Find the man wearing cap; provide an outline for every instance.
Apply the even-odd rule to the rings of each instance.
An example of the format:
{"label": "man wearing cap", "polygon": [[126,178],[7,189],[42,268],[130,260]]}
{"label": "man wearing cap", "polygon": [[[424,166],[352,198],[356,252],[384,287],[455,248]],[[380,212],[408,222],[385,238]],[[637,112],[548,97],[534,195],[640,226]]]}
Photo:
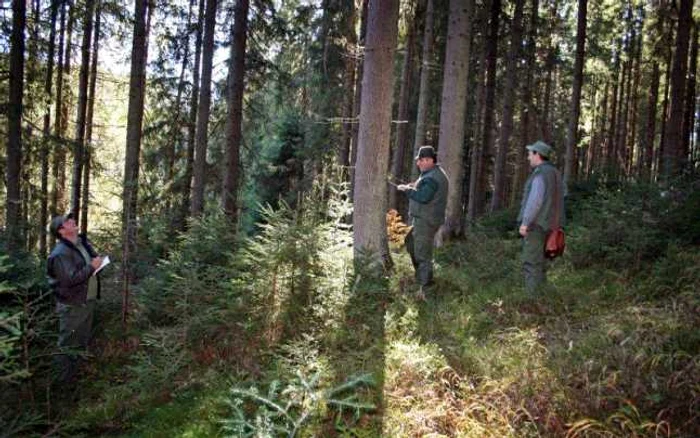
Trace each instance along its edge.
{"label": "man wearing cap", "polygon": [[[522,260],[526,291],[534,295],[546,280],[546,270],[544,252],[545,239],[552,225],[552,218],[556,214],[555,208],[559,209],[559,218],[563,222],[563,199],[565,192],[560,173],[550,161],[552,150],[550,146],[542,141],[538,141],[527,146],[529,163],[533,170],[525,185],[522,203],[518,217],[519,233],[523,238]],[[554,199],[558,194],[559,200]]]}
{"label": "man wearing cap", "polygon": [[57,238],[57,244],[49,256],[47,263],[47,274],[49,283],[57,303],[57,312],[59,316],[59,327],[58,346],[61,351],[56,357],[57,374],[56,381],[62,383],[68,383],[75,379],[80,354],[85,352],[91,339],[95,304],[95,300],[99,298],[100,288],[98,276],[94,274],[102,263],[102,257],[98,256],[84,235],[79,235],[77,224],[71,213],[65,215],[54,217],[49,227],[52,235]]}
{"label": "man wearing cap", "polygon": [[425,291],[433,282],[433,241],[436,233],[445,220],[445,211],[447,202],[448,184],[448,177],[442,168],[436,163],[437,156],[433,146],[422,146],[415,158],[416,164],[420,171],[420,177],[413,183],[397,185],[397,189],[405,193],[409,199],[409,214],[412,224],[412,228],[406,238],[406,246],[411,258],[415,270],[416,278],[420,286],[418,298],[425,299]]}

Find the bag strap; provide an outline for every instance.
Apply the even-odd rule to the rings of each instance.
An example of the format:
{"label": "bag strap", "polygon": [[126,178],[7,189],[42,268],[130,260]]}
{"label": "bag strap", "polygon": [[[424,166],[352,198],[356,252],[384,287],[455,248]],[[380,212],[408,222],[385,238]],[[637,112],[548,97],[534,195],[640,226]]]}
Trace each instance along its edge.
{"label": "bag strap", "polygon": [[550,222],[550,230],[555,230],[560,228],[560,217],[559,217],[561,209],[560,186],[558,171],[555,168],[554,175],[554,180],[555,184],[554,189],[554,197],[555,197],[553,205],[555,211]]}

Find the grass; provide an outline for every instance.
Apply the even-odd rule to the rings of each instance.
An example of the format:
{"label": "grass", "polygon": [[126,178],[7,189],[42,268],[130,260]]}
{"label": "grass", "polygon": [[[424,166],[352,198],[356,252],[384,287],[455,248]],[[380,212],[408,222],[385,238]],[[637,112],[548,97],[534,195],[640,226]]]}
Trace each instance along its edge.
{"label": "grass", "polygon": [[[75,436],[109,436],[200,437],[227,435],[221,425],[235,414],[226,406],[232,389],[256,387],[263,394],[277,384],[281,390],[271,395],[286,411],[289,425],[298,420],[302,426],[297,436],[390,437],[687,437],[700,436],[700,300],[696,292],[700,283],[700,251],[696,248],[662,257],[641,271],[609,270],[594,264],[579,269],[568,255],[554,262],[549,272],[550,288],[538,298],[528,297],[521,286],[517,240],[474,235],[437,251],[437,286],[426,302],[415,302],[413,274],[408,257],[399,249],[394,253],[395,271],[380,280],[344,278],[351,252],[334,250],[331,270],[310,280],[318,289],[308,298],[309,308],[273,337],[265,337],[275,320],[255,320],[233,311],[228,322],[193,338],[178,325],[168,328],[142,327],[127,335],[108,331],[102,355],[84,386],[84,398],[66,419],[65,432]],[[328,401],[334,389],[364,373],[372,378],[373,385],[347,386],[345,410]],[[248,397],[237,412],[273,425],[277,417]]]}

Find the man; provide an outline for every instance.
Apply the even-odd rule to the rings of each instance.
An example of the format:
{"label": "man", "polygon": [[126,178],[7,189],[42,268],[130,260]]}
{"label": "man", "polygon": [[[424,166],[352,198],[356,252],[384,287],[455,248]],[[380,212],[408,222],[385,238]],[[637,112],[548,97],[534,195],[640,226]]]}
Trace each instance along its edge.
{"label": "man", "polygon": [[518,217],[519,227],[519,233],[523,238],[522,260],[526,291],[531,294],[535,294],[546,280],[546,261],[544,255],[544,246],[546,237],[552,226],[553,219],[559,218],[559,226],[563,225],[564,216],[563,203],[565,192],[560,173],[549,160],[553,149],[541,140],[534,143],[526,146],[529,164],[533,170],[525,185],[523,199]]}
{"label": "man", "polygon": [[409,214],[412,224],[412,229],[406,237],[406,246],[411,258],[415,270],[416,278],[420,286],[418,294],[418,299],[425,299],[425,290],[433,284],[433,242],[436,233],[445,220],[445,211],[447,202],[448,184],[448,178],[445,172],[437,163],[437,156],[433,146],[422,146],[415,158],[416,164],[420,171],[420,176],[414,183],[397,185],[397,189],[406,193],[409,199]]}
{"label": "man", "polygon": [[57,311],[60,323],[58,341],[59,353],[56,357],[57,374],[56,381],[62,383],[68,383],[75,379],[80,354],[86,351],[92,335],[95,302],[100,292],[99,278],[94,273],[102,264],[103,258],[98,256],[84,235],[79,235],[77,224],[71,213],[53,218],[50,225],[50,233],[59,240],[47,260],[47,272],[49,284],[57,301]]}

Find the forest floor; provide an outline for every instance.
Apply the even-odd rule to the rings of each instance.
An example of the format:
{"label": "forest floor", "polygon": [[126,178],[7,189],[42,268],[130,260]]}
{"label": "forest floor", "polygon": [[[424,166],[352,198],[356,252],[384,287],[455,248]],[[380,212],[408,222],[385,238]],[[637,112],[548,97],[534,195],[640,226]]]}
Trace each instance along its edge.
{"label": "forest floor", "polygon": [[[74,404],[64,409],[60,430],[71,436],[195,437],[206,436],[485,437],[700,436],[700,250],[696,247],[676,255],[672,250],[653,261],[638,261],[622,267],[598,263],[578,267],[571,250],[549,268],[549,287],[538,297],[527,296],[520,284],[519,239],[478,232],[436,251],[436,286],[425,301],[416,300],[412,268],[403,248],[393,248],[394,272],[378,282],[360,278],[318,298],[301,297],[313,313],[270,318],[266,323],[234,313],[204,328],[192,323],[121,329],[116,294],[101,306],[105,328],[98,342],[98,355],[91,361]],[[335,260],[350,260],[350,250],[335,254]],[[274,314],[278,306],[272,305],[266,311]],[[319,285],[318,277],[306,280]]]}

